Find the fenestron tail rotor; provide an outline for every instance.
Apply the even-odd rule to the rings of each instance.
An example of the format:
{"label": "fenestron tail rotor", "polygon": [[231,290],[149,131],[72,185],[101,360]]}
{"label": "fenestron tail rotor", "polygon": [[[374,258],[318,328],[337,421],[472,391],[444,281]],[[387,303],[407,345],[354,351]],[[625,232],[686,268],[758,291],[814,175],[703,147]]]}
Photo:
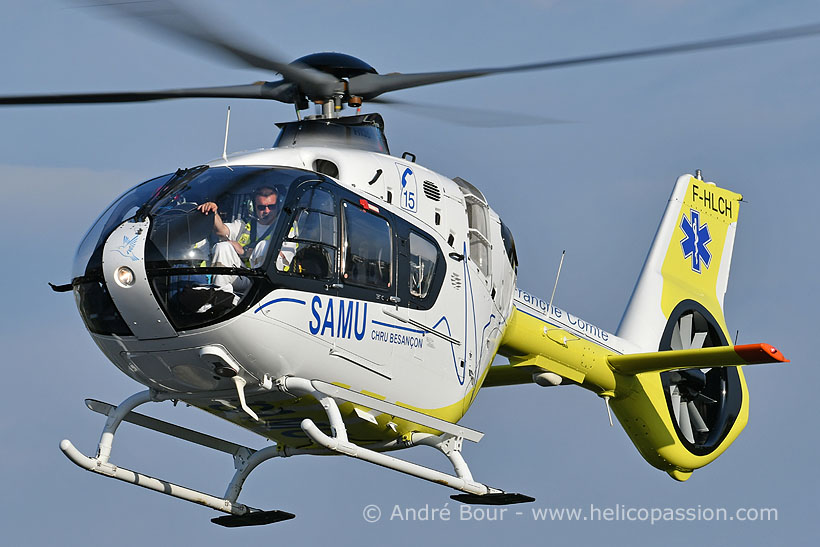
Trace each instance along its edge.
{"label": "fenestron tail rotor", "polygon": [[[694,445],[705,442],[710,432],[710,427],[707,422],[715,422],[720,410],[715,393],[725,393],[725,384],[724,371],[720,369],[702,368],[693,368],[662,373],[666,382],[671,410],[679,431],[688,442]],[[681,313],[674,322],[668,343],[669,347],[660,349],[681,350],[690,350],[721,345],[716,329],[703,314],[692,310]]]}

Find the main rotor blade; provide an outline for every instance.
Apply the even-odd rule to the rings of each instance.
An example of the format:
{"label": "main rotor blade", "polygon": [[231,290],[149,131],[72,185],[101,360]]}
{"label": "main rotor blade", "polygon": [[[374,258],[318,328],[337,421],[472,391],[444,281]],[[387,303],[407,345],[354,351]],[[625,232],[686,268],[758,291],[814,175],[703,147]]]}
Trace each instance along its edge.
{"label": "main rotor blade", "polygon": [[245,85],[193,88],[187,88],[151,91],[138,91],[91,93],[30,95],[14,96],[0,96],[0,105],[32,105],[65,104],[116,103],[142,102],[171,99],[190,98],[215,98],[266,99],[275,100],[286,103],[293,103],[294,85],[284,81],[264,82]]}
{"label": "main rotor blade", "polygon": [[350,79],[348,88],[350,95],[360,96],[367,100],[386,92],[451,81],[505,73],[544,70],[579,65],[609,62],[630,59],[668,55],[704,50],[724,48],[811,36],[820,34],[820,23],[812,24],[722,38],[610,53],[578,57],[505,67],[409,74],[363,74]]}
{"label": "main rotor blade", "polygon": [[493,128],[502,127],[533,126],[551,124],[570,123],[565,120],[484,109],[462,107],[425,104],[382,98],[377,98],[369,101],[369,103],[385,104],[415,114],[464,126]]}
{"label": "main rotor blade", "polygon": [[224,36],[186,10],[170,0],[151,0],[147,1],[114,2],[100,6],[113,8],[126,15],[133,17],[155,31],[159,31],[163,37],[171,37],[198,46],[203,46],[248,67],[274,71],[282,75],[285,79],[298,85],[307,96],[325,99],[335,92],[343,91],[343,83],[331,75],[301,64],[292,64],[284,60],[282,56],[268,53],[263,54]]}

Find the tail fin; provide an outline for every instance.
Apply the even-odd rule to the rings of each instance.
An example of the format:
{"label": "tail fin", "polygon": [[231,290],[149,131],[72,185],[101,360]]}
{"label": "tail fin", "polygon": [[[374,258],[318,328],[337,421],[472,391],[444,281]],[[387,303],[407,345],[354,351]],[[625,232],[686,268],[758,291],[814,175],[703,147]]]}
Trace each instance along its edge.
{"label": "tail fin", "polygon": [[[634,291],[616,334],[646,352],[693,349],[729,345],[730,339],[723,312],[723,302],[727,284],[741,196],[685,174],[678,179]],[[684,480],[696,469],[715,459],[740,433],[748,420],[748,392],[740,367],[721,367],[636,374],[634,388],[629,396],[613,399],[612,407],[640,452],[650,463],[668,472],[673,478]]]}
{"label": "tail fin", "polygon": [[706,183],[687,174],[678,178],[651,248],[616,335],[637,345],[643,351],[658,351],[660,341],[676,307],[687,301],[693,301],[708,312],[725,339],[729,338],[723,313],[723,300],[727,285],[741,195],[719,188],[712,183]]}

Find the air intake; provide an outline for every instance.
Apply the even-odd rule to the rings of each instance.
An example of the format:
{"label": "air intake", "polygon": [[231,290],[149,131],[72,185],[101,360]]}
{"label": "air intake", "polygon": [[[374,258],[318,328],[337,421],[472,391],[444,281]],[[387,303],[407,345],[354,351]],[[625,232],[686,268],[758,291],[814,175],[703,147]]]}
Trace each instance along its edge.
{"label": "air intake", "polygon": [[330,160],[320,159],[316,159],[313,163],[313,167],[315,172],[323,174],[333,178],[339,179],[339,170],[336,164]]}
{"label": "air intake", "polygon": [[462,284],[461,279],[461,278],[457,273],[453,272],[452,271],[451,278],[451,282],[453,287],[458,290],[461,289]]}
{"label": "air intake", "polygon": [[430,199],[436,201],[440,201],[441,197],[441,193],[439,189],[436,184],[430,181],[426,180],[423,183],[423,190],[425,195]]}

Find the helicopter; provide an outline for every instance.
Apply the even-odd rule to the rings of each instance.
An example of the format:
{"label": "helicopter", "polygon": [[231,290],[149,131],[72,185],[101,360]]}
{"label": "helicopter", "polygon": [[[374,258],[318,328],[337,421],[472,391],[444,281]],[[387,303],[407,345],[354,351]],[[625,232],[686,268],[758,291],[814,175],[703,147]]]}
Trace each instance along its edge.
{"label": "helicopter", "polygon": [[[613,335],[515,287],[515,249],[512,238],[478,189],[467,181],[444,178],[415,164],[412,157],[387,159],[383,122],[376,116],[336,117],[337,96],[324,101],[320,118],[286,123],[274,151],[220,161],[152,180],[118,200],[84,240],[72,286],[90,330],[116,365],[154,391],[110,409],[99,402],[90,404],[112,417],[103,437],[110,442],[119,418],[138,419],[130,410],[144,398],[184,400],[279,442],[282,450],[357,452],[361,458],[417,475],[427,472],[387,459],[383,452],[416,442],[433,443],[454,462],[456,479],[435,477],[489,500],[517,501],[521,498],[472,486],[465,467],[458,461],[460,441],[479,436],[456,425],[480,387],[521,382],[580,384],[609,399],[621,423],[628,421],[627,405],[617,383],[610,395],[593,373],[602,370],[642,380],[642,374],[661,375],[671,359],[698,371],[668,381],[681,405],[658,419],[683,445],[706,432],[685,427],[705,410],[688,411],[710,395],[697,387],[721,375],[718,365],[734,364],[723,351],[712,354],[712,370],[692,354],[673,354],[700,346],[726,345],[726,329],[714,302],[699,302],[706,310],[665,311],[664,328],[672,324],[666,348],[657,347],[666,332],[649,343],[632,335]],[[218,204],[225,221],[251,218],[256,191],[264,179],[282,201],[281,221],[270,238],[277,250],[290,243],[293,256],[279,267],[272,253],[259,268],[220,269],[209,262],[214,235],[208,218],[196,209],[207,199]],[[731,222],[723,235],[702,207],[735,222],[739,198],[690,176],[675,193],[681,212],[668,239],[691,237],[680,250],[694,277],[724,271]],[[617,365],[617,358],[593,359],[588,372],[583,361],[572,366],[551,350],[595,354],[595,346],[611,354],[636,355],[660,349],[672,350],[657,363]],[[103,442],[93,468],[121,478],[127,471],[109,465]],[[386,222],[386,233],[371,225],[357,250],[353,228],[375,219]],[[518,362],[508,369],[491,370],[491,356],[500,351]],[[242,277],[251,289],[215,283],[218,275]],[[278,369],[259,355],[286,363],[311,363],[304,368]],[[716,451],[727,446],[745,419],[740,415]],[[236,504],[228,497],[232,515],[264,516]],[[329,442],[307,426],[305,418],[332,434]],[[422,391],[447,384],[456,397]],[[382,233],[386,235],[380,249],[363,249]],[[238,462],[251,459],[247,452],[229,447]],[[188,307],[182,302],[192,295],[208,297]],[[94,309],[107,293],[115,305]],[[680,465],[670,471],[683,478],[690,466]],[[300,217],[321,219],[316,226],[296,222]],[[658,326],[633,326],[632,330],[649,333]],[[301,60],[305,66],[320,65],[316,57]],[[402,378],[402,370],[415,366],[412,378]],[[467,316],[458,326],[451,309]],[[700,211],[697,220],[687,208]]]}

